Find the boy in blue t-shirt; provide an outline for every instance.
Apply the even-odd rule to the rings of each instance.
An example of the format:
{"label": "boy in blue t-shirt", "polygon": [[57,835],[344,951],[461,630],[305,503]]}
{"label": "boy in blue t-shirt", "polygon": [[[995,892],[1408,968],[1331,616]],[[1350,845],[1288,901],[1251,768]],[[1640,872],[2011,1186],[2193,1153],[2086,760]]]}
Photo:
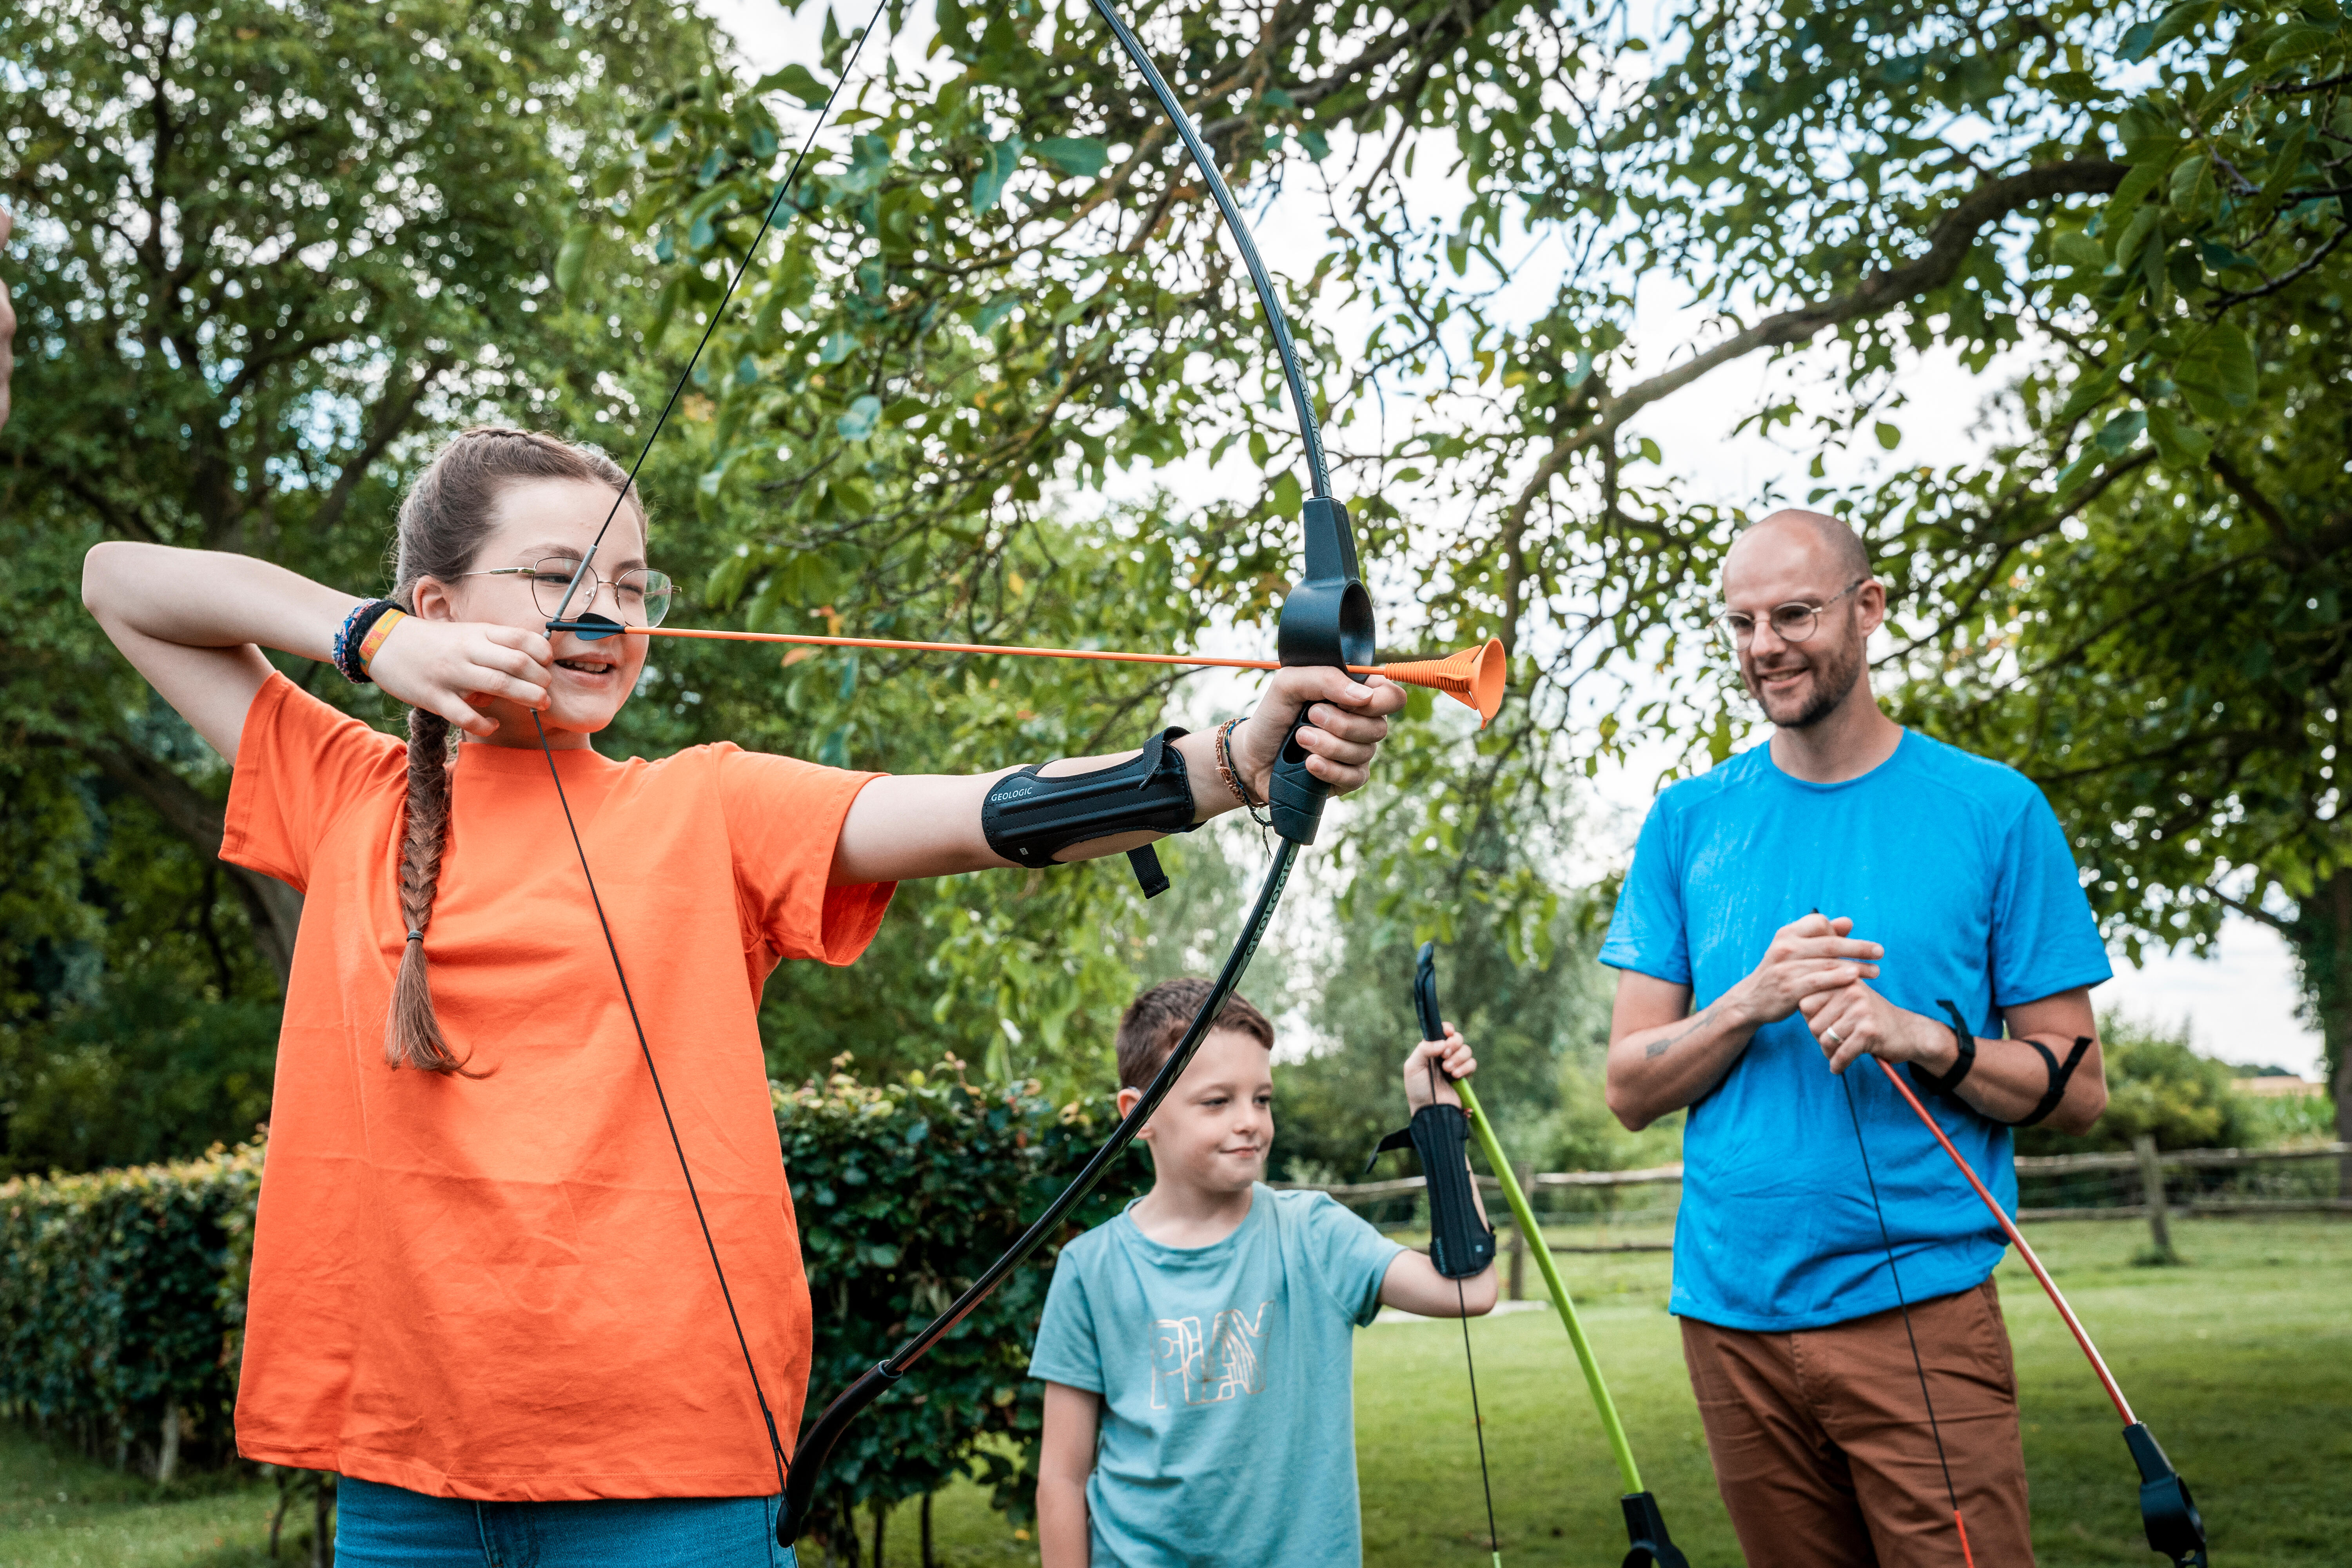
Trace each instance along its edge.
{"label": "boy in blue t-shirt", "polygon": [[[1038,1504],[1042,1568],[1356,1565],[1362,1560],[1352,1416],[1352,1333],[1386,1304],[1425,1316],[1484,1315],[1497,1297],[1493,1268],[1460,1282],[1441,1276],[1425,1254],[1398,1247],[1323,1193],[1272,1191],[1262,1181],[1273,1136],[1270,1023],[1238,995],[1228,1001],[1187,1070],[1139,1135],[1154,1163],[1155,1185],[1119,1215],[1064,1247],[1055,1270],[1029,1374],[1046,1381]],[[1208,982],[1185,978],[1147,989],[1124,1014],[1117,1038],[1122,1114],[1137,1101],[1212,990]],[[1449,1026],[1445,1041],[1417,1045],[1403,1067],[1410,1107],[1457,1099],[1442,1077],[1433,1086],[1430,1058],[1454,1079],[1475,1070],[1470,1048]]]}

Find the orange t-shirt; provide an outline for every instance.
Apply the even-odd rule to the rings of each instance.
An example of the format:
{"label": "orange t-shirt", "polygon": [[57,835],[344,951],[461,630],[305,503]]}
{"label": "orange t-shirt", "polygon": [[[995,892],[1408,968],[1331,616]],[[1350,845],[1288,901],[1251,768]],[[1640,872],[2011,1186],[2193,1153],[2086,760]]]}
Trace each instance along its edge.
{"label": "orange t-shirt", "polygon": [[[255,1460],[339,1472],[435,1495],[485,1500],[769,1495],[777,1482],[762,1424],[542,753],[468,743],[458,748],[449,834],[426,943],[436,1008],[451,1047],[488,1076],[470,1079],[389,1068],[382,1043],[391,984],[405,941],[395,886],[407,762],[404,744],[340,714],[276,675],[254,699],[236,757],[222,856],[306,893],[278,1057],[269,1146],[259,1205],[236,1416],[239,1452]],[[584,749],[555,756],[767,1398],[787,1441],[798,1428],[811,1355],[811,1310],[755,1021],[761,985],[781,957],[851,963],[878,929],[891,886],[826,887],[835,843],[851,800],[870,777],[717,743],[654,762],[614,762]]]}

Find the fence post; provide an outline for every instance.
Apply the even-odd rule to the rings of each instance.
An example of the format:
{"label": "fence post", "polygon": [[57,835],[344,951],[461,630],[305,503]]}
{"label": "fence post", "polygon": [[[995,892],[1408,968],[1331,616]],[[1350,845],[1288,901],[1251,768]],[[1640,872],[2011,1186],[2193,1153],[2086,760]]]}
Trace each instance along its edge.
{"label": "fence post", "polygon": [[[1516,1301],[1524,1300],[1524,1279],[1527,1248],[1525,1237],[1515,1223],[1511,1226],[1507,1284],[1509,1300]],[[1534,1191],[1534,1167],[1532,1162],[1514,1162],[1514,1173],[1522,1193],[1528,1195],[1531,1205]]]}
{"label": "fence post", "polygon": [[2152,1134],[2141,1133],[2133,1139],[2133,1149],[2137,1160],[2146,1206],[2156,1253],[2163,1262],[2178,1261],[2169,1237],[2164,1183],[2156,1143]]}

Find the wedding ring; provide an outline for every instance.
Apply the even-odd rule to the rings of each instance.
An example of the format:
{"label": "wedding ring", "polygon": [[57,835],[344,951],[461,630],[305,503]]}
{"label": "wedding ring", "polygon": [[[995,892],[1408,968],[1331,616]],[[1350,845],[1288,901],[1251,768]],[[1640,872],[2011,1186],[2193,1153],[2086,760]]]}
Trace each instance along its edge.
{"label": "wedding ring", "polygon": [[1825,1032],[1824,1038],[1833,1047],[1839,1047],[1843,1043],[1840,1036],[1833,1029]]}

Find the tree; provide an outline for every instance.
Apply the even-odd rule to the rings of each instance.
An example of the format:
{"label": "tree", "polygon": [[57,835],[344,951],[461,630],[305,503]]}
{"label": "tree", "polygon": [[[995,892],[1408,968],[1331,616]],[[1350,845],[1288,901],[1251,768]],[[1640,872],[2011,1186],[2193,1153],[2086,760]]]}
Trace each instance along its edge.
{"label": "tree", "polygon": [[[285,885],[217,861],[226,769],[114,656],[78,605],[80,556],[106,536],[242,551],[357,587],[374,581],[403,476],[433,436],[494,408],[529,421],[611,402],[595,383],[622,324],[568,310],[550,280],[557,258],[545,207],[570,199],[576,164],[604,158],[644,81],[693,69],[703,35],[666,7],[425,1],[394,10],[341,0],[130,8],[74,1],[0,14],[0,56],[11,89],[0,189],[31,266],[18,284],[15,416],[0,437],[0,547],[7,553],[0,837],[8,853],[0,1097],[25,1162],[153,1155],[121,1122],[129,1059],[70,1065],[123,1030],[160,1041],[275,1004],[301,902]],[[177,1129],[175,1153],[249,1132],[254,1096],[239,1091]],[[373,693],[323,692],[373,721],[388,717]],[[242,1047],[235,1071],[268,1082],[268,1058]],[[98,1040],[69,1047],[47,1033],[67,1025]],[[185,999],[177,1020],[155,1012],[171,994]],[[194,1089],[148,1085],[168,1103]]]}
{"label": "tree", "polygon": [[2352,162],[2352,107],[2341,100],[2352,37],[2338,14],[2232,12],[2178,5],[2125,35],[2122,58],[2146,61],[2150,84],[2119,103],[2128,177],[2106,202],[2050,224],[2033,247],[2063,268],[2045,299],[2055,354],[2021,383],[2015,405],[2024,434],[1979,467],[1900,477],[1854,506],[1874,515],[1917,593],[1916,636],[1890,657],[1914,675],[1903,700],[1908,713],[1967,743],[2013,762],[2042,784],[2072,827],[2099,913],[2129,944],[2207,942],[2229,909],[2278,930],[2294,948],[2336,1085],[2339,1135],[2352,1133],[2352,843],[2343,828],[2337,752],[2346,740],[2347,563],[2352,556],[2352,484],[2345,473],[2345,395],[2352,372],[2342,190]]}

